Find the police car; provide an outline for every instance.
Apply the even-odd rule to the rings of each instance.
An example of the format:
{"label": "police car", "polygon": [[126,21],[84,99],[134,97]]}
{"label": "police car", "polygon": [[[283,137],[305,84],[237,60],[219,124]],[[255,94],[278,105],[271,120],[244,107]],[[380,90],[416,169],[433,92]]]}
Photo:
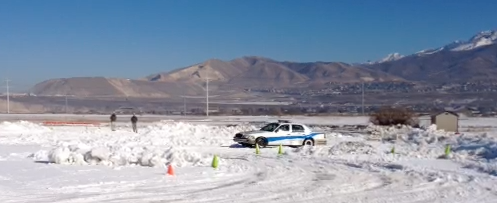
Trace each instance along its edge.
{"label": "police car", "polygon": [[313,146],[318,145],[326,145],[327,142],[325,133],[317,132],[313,132],[307,125],[281,120],[277,122],[270,123],[258,130],[242,132],[237,133],[233,138],[233,141],[247,147],[257,144],[262,147],[269,146],[281,145],[288,146],[296,146],[309,145]]}

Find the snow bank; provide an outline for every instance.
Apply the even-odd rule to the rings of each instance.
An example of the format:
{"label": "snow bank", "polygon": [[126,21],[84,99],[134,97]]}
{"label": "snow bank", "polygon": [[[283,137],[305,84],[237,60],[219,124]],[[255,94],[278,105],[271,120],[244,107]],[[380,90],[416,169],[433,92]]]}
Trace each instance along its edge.
{"label": "snow bank", "polygon": [[96,133],[100,131],[86,132],[78,137],[72,137],[72,140],[55,142],[53,148],[47,151],[43,150],[36,153],[32,156],[36,161],[40,161],[59,164],[93,165],[122,166],[133,165],[153,167],[163,167],[170,163],[175,166],[191,166],[211,164],[212,154],[207,151],[201,152],[202,148],[212,146],[219,146],[223,144],[232,144],[232,137],[236,132],[250,130],[254,128],[250,126],[235,126],[231,127],[200,125],[179,122],[159,122],[138,130],[141,134],[117,132],[115,134],[107,132],[103,134]]}
{"label": "snow bank", "polygon": [[[55,132],[45,133],[46,137],[36,136],[39,141],[51,142],[52,150],[36,152],[33,156],[34,160],[60,164],[69,164],[121,166],[133,165],[153,167],[161,167],[171,163],[176,166],[208,165],[212,158],[211,147],[228,146],[233,144],[232,137],[237,132],[256,129],[250,125],[241,125],[229,127],[166,121],[161,121],[139,129],[139,134],[126,131],[112,131],[104,129],[85,129],[79,132]],[[398,126],[386,127],[370,125],[366,130],[369,134],[351,138],[340,134],[331,132],[327,133],[329,146],[303,147],[293,149],[289,148],[285,149],[286,154],[294,156],[306,157],[310,156],[319,157],[326,157],[348,155],[364,155],[372,157],[393,157],[388,153],[395,146],[397,157],[437,158],[444,154],[444,149],[447,144],[451,145],[455,159],[463,160],[469,157],[482,158],[497,158],[497,140],[490,139],[485,137],[464,137],[453,135],[453,133],[436,130],[436,126],[432,125],[425,129],[406,126]],[[369,142],[365,139],[378,138],[376,142]]]}
{"label": "snow bank", "polygon": [[48,151],[46,150],[41,150],[32,155],[35,161],[69,165],[91,165],[120,166],[128,166],[165,167],[170,164],[177,167],[188,166],[201,166],[209,164],[212,156],[206,154],[204,155],[193,151],[183,150],[175,150],[174,147],[116,147],[90,147],[83,145],[67,145],[65,146],[59,146]]}
{"label": "snow bank", "polygon": [[417,143],[415,144],[420,144],[425,142],[430,143],[436,142],[438,138],[442,137],[447,138],[445,137],[450,137],[455,133],[447,132],[441,130],[437,130],[436,125],[431,125],[425,129],[423,128],[414,128],[410,126],[401,125],[393,126],[379,126],[370,124],[366,130],[370,133],[370,137],[374,139],[389,140],[393,140],[402,139],[405,141],[411,141]]}
{"label": "snow bank", "polygon": [[327,157],[335,155],[354,154],[356,155],[361,154],[377,154],[378,152],[374,147],[368,144],[363,142],[353,141],[345,141],[343,142],[339,142],[331,146],[305,146],[284,151],[285,153],[292,156],[319,157]]}
{"label": "snow bank", "polygon": [[199,125],[181,122],[168,122],[162,121],[146,127],[145,133],[141,136],[161,138],[157,140],[165,139],[167,144],[178,146],[205,145],[227,145],[232,144],[232,137],[238,132],[257,129],[253,126],[249,125],[242,125],[227,127],[225,126]]}
{"label": "snow bank", "polygon": [[478,135],[464,135],[457,138],[456,143],[453,147],[452,150],[460,156],[468,158],[479,159],[483,159],[488,160],[497,158],[497,138],[489,136],[485,133]]}
{"label": "snow bank", "polygon": [[[445,145],[449,144],[454,145],[457,143],[457,139],[453,133],[436,130],[436,126],[432,125],[425,129],[419,128],[414,128],[407,126],[392,126],[388,127],[382,126],[369,125],[366,130],[370,134],[363,134],[363,137],[351,140],[349,139],[329,140],[328,146],[304,147],[291,150],[287,154],[302,156],[312,156],[319,157],[347,155],[365,155],[373,157],[384,157],[391,159],[390,151],[395,148],[396,159],[405,156],[423,158],[437,158],[444,154]],[[343,138],[338,133],[332,138]],[[374,140],[373,142],[366,140]]]}
{"label": "snow bank", "polygon": [[375,148],[373,146],[363,142],[346,141],[348,142],[341,142],[336,145],[332,146],[329,151],[329,154],[332,155],[353,154],[371,154],[376,152]]}
{"label": "snow bank", "polygon": [[451,132],[446,132],[442,130],[437,130],[435,125],[432,125],[425,129],[419,128],[412,128],[408,126],[381,127],[379,126],[369,126],[372,137],[379,137],[384,141],[392,141],[392,144],[402,150],[404,155],[428,158],[432,158],[439,157],[444,154],[445,148],[448,144],[451,146],[451,158],[460,161],[471,159],[477,160],[482,159],[488,160],[497,158],[497,138],[489,136],[485,133],[481,134],[466,133],[462,135],[457,135]]}
{"label": "snow bank", "polygon": [[32,133],[49,132],[51,129],[47,127],[41,125],[26,121],[21,121],[13,122],[3,121],[5,122],[0,123],[0,132],[5,133]]}

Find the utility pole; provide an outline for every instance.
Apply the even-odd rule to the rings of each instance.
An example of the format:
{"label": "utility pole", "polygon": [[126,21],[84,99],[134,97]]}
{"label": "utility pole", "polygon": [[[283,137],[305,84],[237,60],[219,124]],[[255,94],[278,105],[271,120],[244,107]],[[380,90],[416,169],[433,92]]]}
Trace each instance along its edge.
{"label": "utility pole", "polygon": [[10,98],[9,81],[11,80],[7,79],[6,80],[6,86],[7,102],[7,114],[10,114]]}
{"label": "utility pole", "polygon": [[185,117],[186,115],[186,99],[187,98],[183,97],[184,109],[184,113],[183,113]]}
{"label": "utility pole", "polygon": [[65,112],[67,115],[68,111],[68,102],[67,93],[65,96]]}
{"label": "utility pole", "polygon": [[208,118],[209,114],[209,81],[208,74],[206,71],[206,115]]}
{"label": "utility pole", "polygon": [[364,82],[362,82],[362,115],[364,115]]}

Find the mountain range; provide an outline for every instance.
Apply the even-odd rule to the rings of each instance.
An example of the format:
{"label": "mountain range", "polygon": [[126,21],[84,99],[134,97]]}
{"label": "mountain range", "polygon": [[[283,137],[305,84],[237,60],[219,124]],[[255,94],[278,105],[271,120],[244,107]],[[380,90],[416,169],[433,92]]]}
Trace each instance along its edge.
{"label": "mountain range", "polygon": [[321,88],[330,82],[337,83],[380,82],[402,81],[432,83],[487,81],[497,81],[497,31],[484,31],[477,34],[466,41],[455,41],[444,46],[425,50],[405,56],[397,53],[393,53],[378,61],[358,64],[350,64],[339,62],[298,62],[278,61],[268,58],[253,56],[242,57],[228,61],[213,59],[200,63],[166,72],[152,74],[135,80],[116,78],[92,77],[64,78],[47,80],[35,85],[30,92],[39,95],[63,95],[111,97],[164,97],[193,96],[204,95],[208,80],[209,90],[221,95],[239,97],[247,96],[241,89],[261,88],[265,89],[280,88]]}
{"label": "mountain range", "polygon": [[[425,55],[432,54],[443,51],[451,51],[455,52],[460,51],[467,51],[482,47],[489,45],[496,44],[497,40],[497,31],[492,31],[483,31],[475,35],[468,40],[464,41],[457,40],[444,46],[432,49],[423,50],[409,56],[420,56]],[[381,63],[385,62],[398,60],[404,57],[404,56],[398,53],[393,53],[388,55],[384,58],[376,62],[370,63],[369,64]]]}

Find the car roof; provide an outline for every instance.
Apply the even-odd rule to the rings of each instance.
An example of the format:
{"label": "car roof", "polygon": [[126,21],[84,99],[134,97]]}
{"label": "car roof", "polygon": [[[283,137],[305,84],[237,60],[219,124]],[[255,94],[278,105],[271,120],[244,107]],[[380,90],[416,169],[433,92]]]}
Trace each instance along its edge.
{"label": "car roof", "polygon": [[293,125],[300,125],[305,126],[305,124],[292,122],[274,122],[279,124],[282,125],[286,124]]}

